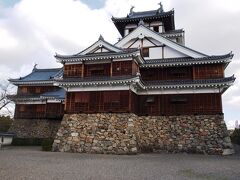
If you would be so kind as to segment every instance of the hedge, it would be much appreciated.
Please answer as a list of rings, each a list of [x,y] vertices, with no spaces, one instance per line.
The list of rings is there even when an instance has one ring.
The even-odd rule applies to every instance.
[[[41,146],[42,144],[42,151],[51,151],[52,149],[52,145],[54,140],[49,138],[47,139],[45,139],[43,140]]]
[[[42,142],[44,139],[45,138],[13,138],[12,145],[15,146],[41,146]]]
[[[230,136],[231,140],[233,144],[237,144],[240,145],[240,129],[235,129],[234,131]]]

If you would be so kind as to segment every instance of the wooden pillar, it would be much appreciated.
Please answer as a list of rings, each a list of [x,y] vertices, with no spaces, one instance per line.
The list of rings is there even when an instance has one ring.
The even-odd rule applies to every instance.
[[[222,63],[221,68],[221,77],[224,78],[225,77],[224,70],[224,65]]]
[[[47,98],[46,100],[45,110],[45,114],[44,118],[47,118]]]
[[[134,59],[132,59],[132,68],[131,69],[132,73],[131,74],[133,75],[137,74],[133,71],[135,71],[134,63]],[[134,74],[134,73],[135,73],[136,74]]]
[[[195,66],[193,64],[192,69],[192,79],[195,80]]]
[[[113,59],[111,59],[110,70],[110,77],[112,77],[113,67]]]
[[[131,106],[132,107],[131,105],[132,103],[132,98],[131,93],[132,95],[131,90],[129,90],[129,98],[128,96],[129,101],[129,105],[128,108],[130,113],[132,110]]]
[[[64,115],[67,111],[67,107],[68,95],[68,87],[67,87],[65,96],[64,107]],[[70,106],[71,106],[71,105],[70,104]]]
[[[82,72],[81,76],[83,79],[84,75],[84,61],[82,61]]]
[[[162,46],[162,59],[164,59],[164,46]]]

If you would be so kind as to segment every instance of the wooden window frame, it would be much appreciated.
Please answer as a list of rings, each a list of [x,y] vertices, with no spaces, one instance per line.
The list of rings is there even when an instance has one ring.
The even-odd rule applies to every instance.
[[[153,26],[153,30],[156,32],[159,32],[159,26]]]
[[[142,47],[142,56],[145,57],[149,57],[149,48],[148,47],[144,47],[143,49]]]

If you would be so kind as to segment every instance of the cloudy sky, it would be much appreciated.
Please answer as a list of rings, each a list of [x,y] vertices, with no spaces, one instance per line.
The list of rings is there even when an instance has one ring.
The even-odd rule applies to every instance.
[[[54,58],[54,53],[69,54],[76,53],[95,42],[101,33],[106,40],[112,43],[116,42],[120,35],[111,21],[112,16],[118,17],[127,15],[131,6],[135,6],[135,11],[158,9],[159,0],[0,0],[0,78],[1,82],[9,77],[14,78],[26,75],[31,72],[34,63],[38,63],[38,68],[44,68],[59,67]],[[233,60],[226,70],[226,76],[230,76],[234,73],[237,78],[234,85],[223,95],[223,104],[225,117],[228,127],[233,127],[236,119],[240,121],[240,37],[240,0],[162,0],[165,12],[175,8],[175,20],[176,28],[184,28],[186,33],[186,45],[201,52],[211,55],[225,54],[232,51],[235,55]]]

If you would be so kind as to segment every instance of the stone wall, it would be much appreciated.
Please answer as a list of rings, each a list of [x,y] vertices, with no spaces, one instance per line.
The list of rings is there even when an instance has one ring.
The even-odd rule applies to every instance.
[[[70,152],[104,153],[119,154],[133,154],[141,152],[155,152],[159,151],[176,152],[207,153],[208,154],[222,154],[224,149],[231,149],[232,147],[225,123],[222,115],[209,115],[187,116],[137,116],[133,114],[115,114],[81,114],[65,115],[63,119],[53,144],[53,151]]]
[[[224,149],[232,148],[232,146],[223,117],[222,115],[200,115],[196,116],[192,115],[193,116],[166,116],[138,117],[136,124],[136,133],[138,144],[138,151],[156,151],[179,152],[199,153],[216,154],[222,154]]]
[[[65,115],[63,119],[60,127],[54,141],[53,147],[53,151],[72,152],[102,153],[121,154],[126,154],[137,153],[137,144],[134,126],[134,121],[137,117],[133,114],[75,114],[73,115]]]
[[[14,119],[14,121],[12,125],[9,130],[9,132],[14,132],[18,138],[54,138],[60,126],[61,121],[44,119]]]

